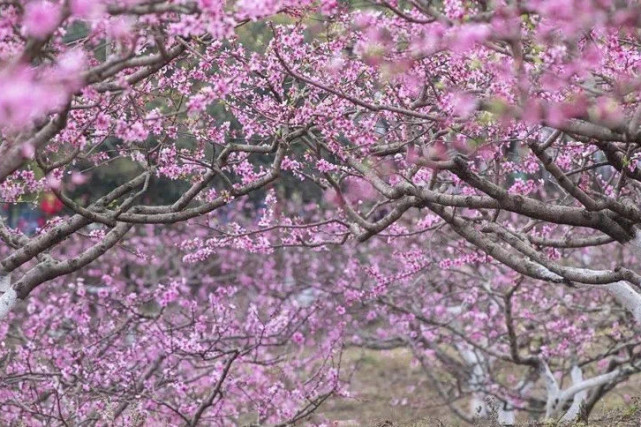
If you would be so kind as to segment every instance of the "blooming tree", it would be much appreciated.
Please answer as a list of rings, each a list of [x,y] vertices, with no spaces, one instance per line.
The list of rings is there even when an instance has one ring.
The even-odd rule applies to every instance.
[[[518,413],[528,413],[531,419],[554,418],[570,421],[580,416],[586,420],[600,399],[616,386],[638,372],[640,350],[637,330],[623,307],[617,307],[606,293],[595,290],[579,292],[562,288],[551,288],[547,284],[530,280],[488,259],[486,255],[449,244],[454,238],[436,235],[433,244],[436,248],[426,249],[416,240],[397,246],[393,253],[383,250],[385,260],[369,270],[370,279],[354,283],[348,290],[369,308],[364,314],[356,307],[350,309],[356,333],[350,338],[355,345],[380,350],[405,348],[410,350],[424,373],[425,388],[430,388],[442,398],[457,416],[466,421],[494,417],[503,424],[514,424]],[[576,260],[577,264],[595,261]]]
[[[8,424],[30,419],[30,424],[77,424],[104,422],[126,425],[169,423],[180,425],[225,425],[241,423],[290,424],[307,417],[331,395],[342,394],[344,385],[340,378],[343,321],[330,300],[310,299],[310,284],[332,280],[326,267],[335,263],[322,264],[299,251],[286,257],[276,254],[267,262],[260,256],[234,250],[221,250],[214,262],[197,262],[181,259],[184,251],[175,243],[186,236],[174,228],[161,235],[148,228],[102,258],[99,267],[53,282],[54,289],[38,291],[29,299],[23,313],[13,312],[1,328],[3,374],[0,384],[3,418]],[[306,264],[306,270],[296,270],[295,264]],[[82,252],[81,241],[71,249]]]
[[[547,381],[546,417],[575,417],[578,407],[639,369],[638,350],[627,338],[641,320],[641,276],[634,266],[639,246],[639,148],[641,118],[638,35],[641,7],[638,2],[529,0],[525,1],[370,1],[367,6],[335,1],[245,0],[149,1],[1,1],[0,6],[0,193],[4,202],[25,202],[52,191],[66,209],[30,236],[0,224],[3,247],[0,318],[8,318],[15,305],[35,292],[41,304],[48,287],[79,271],[149,225],[149,238],[165,225],[188,222],[184,239],[185,260],[196,263],[230,248],[267,254],[276,247],[302,246],[308,249],[384,239],[388,246],[401,248],[409,234],[419,239],[418,265],[435,264],[445,272],[463,256],[481,265],[481,280],[462,285],[434,314],[400,304],[380,289],[382,305],[415,317],[418,324],[440,322],[470,306],[495,313],[507,340],[491,347],[492,336],[451,343],[471,369],[467,384],[472,394],[489,394],[485,385],[497,360],[531,368]],[[611,297],[627,311],[620,343],[631,353],[614,362],[608,372],[583,380],[580,360],[570,366],[576,386],[562,390],[549,365],[562,352],[521,351],[515,332],[543,328],[528,315],[536,304],[554,326],[545,330],[562,337],[570,327],[579,328],[564,346],[572,346],[588,334],[575,323],[593,322],[595,330],[615,318],[599,311],[611,305]],[[313,184],[324,192],[311,208],[294,213],[283,199],[270,195],[258,224],[248,232],[237,213],[207,239],[194,230],[234,210],[229,207],[247,198],[261,198],[273,184],[282,181],[307,189]],[[183,303],[135,324],[137,332],[166,321],[172,331],[190,309],[220,320],[222,306]],[[234,362],[270,340],[219,347],[213,368],[221,382]],[[272,308],[268,316],[291,316],[286,325],[265,326],[271,339],[293,334],[299,314]],[[570,301],[565,312],[554,309],[560,295],[571,295],[578,305],[602,307],[584,318]],[[148,298],[168,298],[164,289],[142,292],[125,306],[137,312]],[[233,337],[221,332],[215,340],[235,341],[234,329],[253,322],[249,317],[224,318]],[[270,21],[267,40],[249,44],[237,32],[257,30]],[[92,173],[121,166],[117,181],[103,187]],[[456,243],[452,252],[432,250],[436,234]],[[185,402],[175,412],[196,424],[198,409]],[[449,335],[469,336],[465,323],[446,320]],[[182,190],[174,200],[158,197],[167,181]],[[519,396],[499,395],[506,411],[519,405]],[[180,288],[182,271],[156,281]],[[125,314],[79,307],[102,319]],[[93,190],[84,200],[72,194],[85,184]],[[245,326],[247,335],[263,335],[263,327]],[[417,293],[421,302],[429,305],[430,292]],[[184,358],[198,352],[189,341]],[[81,415],[91,418],[95,407],[87,407]],[[546,297],[525,302],[539,292]],[[578,406],[563,406],[574,398]],[[415,350],[417,342],[403,341]]]

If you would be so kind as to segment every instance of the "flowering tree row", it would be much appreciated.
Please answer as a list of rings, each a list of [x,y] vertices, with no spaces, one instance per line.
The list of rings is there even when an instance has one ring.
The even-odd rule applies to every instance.
[[[355,248],[348,246],[318,251],[286,243],[292,234],[266,229],[287,219],[267,209],[250,223],[189,222],[187,227],[170,227],[160,234],[149,225],[124,240],[97,265],[53,282],[51,287],[38,288],[25,305],[12,312],[2,330],[3,379],[0,384],[5,419],[57,424],[108,422],[129,425],[140,421],[222,425],[249,422],[273,424],[324,419],[315,413],[328,398],[359,398],[359,390],[350,388],[349,379],[354,366],[346,365],[341,355],[345,347],[384,351],[407,348],[423,373],[415,378],[415,388],[424,390],[411,405],[428,405],[436,395],[460,418],[469,422],[493,416],[506,425],[526,416],[534,419],[587,417],[604,396],[638,372],[641,342],[625,308],[618,307],[606,292],[579,292],[525,279],[476,251],[467,251],[444,230],[435,233],[432,250],[421,248],[422,234],[402,237],[404,245],[392,248],[381,238]],[[256,235],[270,240],[270,246],[254,246],[255,254],[237,247],[238,241]],[[92,243],[88,236],[66,248],[72,256]],[[235,218],[244,216],[239,206]]]
[[[2,417],[6,423],[26,422],[30,425],[81,425],[107,422],[117,425],[168,423],[179,425],[227,425],[231,423],[290,424],[309,417],[328,397],[347,393],[340,378],[342,340],[344,324],[332,302],[313,297],[307,284],[332,279],[325,267],[301,252],[265,259],[234,250],[221,250],[221,257],[212,262],[183,262],[177,239],[186,237],[177,229],[160,235],[149,227],[102,258],[100,265],[53,282],[50,289],[37,290],[23,309],[9,314],[11,322],[2,324],[2,378],[0,382]],[[75,242],[68,255],[81,251],[89,243]],[[298,270],[295,265],[306,263],[306,270]]]
[[[408,322],[399,339],[423,359],[468,365],[467,391],[476,397],[473,412],[484,413],[490,408],[478,401],[497,394],[507,418],[523,406],[521,392],[533,381],[528,374],[509,386],[492,373],[504,362],[534,371],[547,382],[544,416],[573,418],[581,406],[591,408],[604,393],[639,369],[638,351],[632,332],[641,320],[641,275],[634,267],[639,244],[639,138],[641,121],[638,34],[641,12],[639,2],[530,0],[520,2],[452,1],[372,1],[365,5],[333,1],[33,1],[1,1],[0,84],[0,195],[5,202],[25,202],[51,190],[64,205],[67,213],[52,218],[36,235],[25,235],[0,224],[0,235],[5,245],[0,265],[4,279],[0,307],[2,319],[31,294],[46,296],[46,282],[62,283],[147,225],[189,224],[187,235],[180,235],[188,262],[203,262],[223,248],[262,253],[288,246],[316,248],[379,240],[404,253],[408,237],[414,236],[416,266],[429,266],[441,283],[408,286],[414,301],[397,301],[393,294],[373,298],[389,321],[402,312]],[[584,321],[596,330],[615,320],[624,329],[612,331],[617,350],[575,348],[569,365],[575,385],[563,389],[549,365],[558,354],[519,342],[519,330],[530,339],[549,321],[558,337]],[[277,182],[318,186],[326,197],[304,212],[294,212],[282,198],[270,195],[261,221],[248,232],[229,205],[248,197],[260,198]],[[497,312],[504,341],[477,337],[458,319],[468,307],[476,307],[466,315]],[[89,172],[128,164],[118,183],[82,202],[71,194],[75,185],[98,189]],[[454,361],[429,338],[418,339],[416,328],[436,328],[462,340],[449,343],[461,356]],[[244,344],[217,353],[218,378],[255,344]],[[150,190],[166,179],[186,189],[170,203],[149,198]],[[242,30],[254,31],[273,17],[265,45],[250,45],[235,35]],[[196,230],[226,213],[232,212],[230,223],[211,231],[213,238],[200,237]],[[449,268],[458,263],[472,264],[476,281],[462,282]],[[582,368],[599,360],[609,360],[608,371],[583,378]],[[440,293],[448,297],[437,313],[422,313]],[[199,410],[188,406],[174,412],[197,424]],[[298,317],[287,310],[288,326],[268,333],[289,335]],[[562,346],[573,347],[592,332],[579,330]],[[172,331],[184,315],[176,308],[169,320]],[[612,298],[628,315],[612,317]],[[387,268],[385,258],[372,261],[372,271]],[[462,397],[439,387],[448,401]],[[555,309],[568,294],[577,301]],[[544,319],[530,319],[537,304]],[[433,248],[450,242],[452,252]],[[420,277],[419,269],[397,274]],[[262,329],[249,326],[247,334],[254,336]],[[578,305],[595,309],[581,314]],[[203,301],[192,309],[208,310]]]

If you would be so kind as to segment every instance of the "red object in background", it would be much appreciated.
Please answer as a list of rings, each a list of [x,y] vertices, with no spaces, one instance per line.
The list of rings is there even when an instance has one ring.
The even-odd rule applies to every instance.
[[[52,193],[48,193],[44,195],[43,199],[40,204],[40,210],[47,215],[53,215],[61,211],[63,207],[62,202]]]

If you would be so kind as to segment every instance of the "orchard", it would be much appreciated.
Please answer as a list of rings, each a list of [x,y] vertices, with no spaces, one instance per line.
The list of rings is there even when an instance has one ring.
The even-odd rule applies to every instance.
[[[620,387],[639,385],[641,362],[641,2],[628,0],[0,0],[0,383],[0,418],[2,425],[334,425],[328,409],[336,401],[360,401],[352,379],[359,366],[346,356],[351,351],[403,352],[419,370],[413,386],[446,406],[452,424],[588,421]]]

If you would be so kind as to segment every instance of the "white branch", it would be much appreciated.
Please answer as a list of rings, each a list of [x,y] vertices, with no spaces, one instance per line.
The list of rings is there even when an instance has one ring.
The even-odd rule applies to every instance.
[[[1,274],[0,272],[0,292],[7,292],[11,287],[11,275],[9,274]]]
[[[641,295],[634,290],[628,283],[621,281],[607,285],[606,288],[611,295],[627,310],[631,313],[638,324],[641,325]]]
[[[579,414],[581,406],[587,397],[587,390],[581,390],[574,395],[572,405],[561,419],[562,422],[570,422],[575,420]],[[583,377],[581,367],[574,365],[571,371],[571,376],[573,384],[577,385],[583,382]]]
[[[545,361],[541,360],[540,363],[540,372],[544,379],[546,387],[547,392],[546,411],[546,418],[551,418],[558,410],[558,406],[560,395],[560,389],[556,379],[550,369],[548,365]]]
[[[6,318],[8,314],[11,310],[16,304],[17,300],[17,293],[14,288],[10,287],[9,289],[4,292],[0,298],[0,320]]]
[[[497,420],[500,425],[504,425],[508,426],[515,425],[515,413],[513,408],[509,403],[507,408],[501,407],[498,411],[498,416]]]
[[[573,397],[576,394],[583,391],[606,384],[610,382],[620,375],[620,371],[621,370],[617,369],[611,372],[597,376],[573,385],[561,393],[561,400],[566,401]]]
[[[607,384],[614,380],[620,375],[620,372],[617,368],[617,370],[591,378],[587,380],[582,380],[575,383],[570,387],[565,390],[561,391],[557,387],[555,392],[554,387],[548,388],[548,392],[546,408],[546,418],[557,418],[565,404],[568,400],[573,398],[578,394],[586,391],[592,388]],[[578,376],[575,371],[573,378],[578,380]],[[556,380],[553,381],[556,385]]]
[[[473,396],[470,402],[470,410],[472,418],[480,419],[481,418],[485,418],[488,414],[488,410],[487,405],[484,399],[485,395],[482,390],[484,384],[485,374],[482,363],[484,362],[484,358],[482,355],[478,355],[473,349],[468,348],[464,345],[457,345],[461,357],[472,371],[470,376],[469,385],[473,393]]]
[[[559,386],[555,378],[548,365],[545,361],[541,360],[540,362],[541,366],[540,365],[541,374],[544,378],[546,387],[548,394],[559,394]]]

